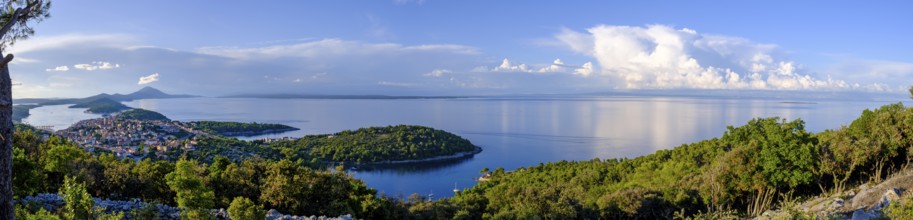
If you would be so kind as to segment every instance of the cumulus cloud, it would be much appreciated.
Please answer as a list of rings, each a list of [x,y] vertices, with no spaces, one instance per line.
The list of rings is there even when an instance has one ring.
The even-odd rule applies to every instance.
[[[471,72],[511,72],[534,73],[568,73],[585,77],[590,75],[593,71],[591,61],[580,66],[570,65],[564,63],[560,58],[556,59],[550,64],[536,64],[530,65],[522,63],[515,63],[506,58],[502,60],[500,65],[489,68],[485,66],[478,66],[471,70]],[[540,67],[542,68],[535,68]]]
[[[531,71],[526,64],[517,64],[515,65],[510,62],[506,57],[499,66],[493,68],[491,71],[496,72],[531,72]]]
[[[56,66],[58,67],[46,69],[47,72],[65,72],[69,70],[68,66]]]
[[[90,71],[102,69],[101,70],[113,69],[116,68],[120,68],[120,64],[113,64],[109,62],[99,61],[95,61],[88,64],[76,64],[75,63],[74,68],[79,69]]]
[[[544,67],[538,70],[538,72],[564,72],[565,70],[565,64],[559,59],[555,59],[552,64],[546,67]]]
[[[448,73],[452,73],[452,71],[447,69],[436,69],[428,73],[424,74],[425,76],[440,77]]]
[[[810,89],[847,89],[860,87],[840,80],[818,78],[801,72],[799,66],[792,61],[782,59],[776,45],[756,43],[743,38],[704,34],[687,28],[677,29],[663,25],[653,25],[644,27],[600,25],[589,29],[584,33],[569,30],[565,30],[555,36],[570,50],[593,57],[599,65],[599,69],[594,69],[592,64],[585,64],[583,68],[575,70],[575,74],[586,76],[596,74],[611,77],[618,88],[689,88],[712,89],[785,89],[789,90]]]
[[[147,76],[143,76],[139,78],[138,85],[142,85],[147,84],[158,81],[159,79],[159,73],[154,73],[152,74]]]
[[[580,75],[586,77],[590,76],[593,72],[593,66],[592,62],[588,62],[584,64],[583,63],[582,67],[578,68],[574,70],[573,74],[578,75]]]

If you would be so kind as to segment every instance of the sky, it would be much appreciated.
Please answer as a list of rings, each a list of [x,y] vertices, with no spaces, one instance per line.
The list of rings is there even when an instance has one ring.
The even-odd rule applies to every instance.
[[[52,1],[51,18],[35,25],[36,35],[3,51],[17,55],[10,67],[14,85],[14,98],[59,97],[80,97],[103,93],[129,93],[148,85],[172,93],[213,96],[269,93],[379,95],[486,95],[509,94],[566,94],[648,89],[674,91],[682,89],[717,90],[850,91],[878,93],[904,93],[913,81],[913,22],[913,3],[902,1],[863,2],[859,1],[444,1],[430,0],[322,1],[271,1],[267,3],[246,1],[138,1],[94,0],[86,1]]]

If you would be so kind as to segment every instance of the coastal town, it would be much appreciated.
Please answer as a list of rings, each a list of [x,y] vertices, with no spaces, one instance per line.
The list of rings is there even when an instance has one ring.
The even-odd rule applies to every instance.
[[[286,125],[250,122],[188,121],[174,121],[157,112],[141,109],[132,109],[103,117],[80,121],[65,129],[54,132],[58,136],[64,137],[91,152],[109,152],[120,158],[142,159],[147,158],[176,159],[185,153],[200,150],[208,152],[214,149],[225,149],[224,155],[237,159],[251,156],[251,152],[239,152],[246,147],[257,146],[280,140],[289,140],[293,138],[265,139],[253,142],[240,141],[230,137],[247,135],[251,136],[296,130],[298,129]]]
[[[100,118],[80,121],[68,128],[54,132],[59,136],[64,137],[86,148],[90,151],[101,150],[109,151],[120,157],[131,157],[142,158],[148,155],[164,156],[164,152],[174,149],[193,150],[197,143],[198,138],[213,135],[206,132],[187,127],[184,122],[165,120],[146,120],[128,119],[116,116],[109,116]]]

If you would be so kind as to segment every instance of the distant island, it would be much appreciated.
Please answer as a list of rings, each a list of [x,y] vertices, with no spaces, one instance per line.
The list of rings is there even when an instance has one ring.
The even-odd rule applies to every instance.
[[[84,111],[88,113],[102,114],[106,114],[118,112],[129,109],[131,108],[117,101],[112,100],[109,98],[101,98],[91,101],[75,104],[68,108],[88,108]]]
[[[170,119],[160,113],[153,111],[142,109],[134,109],[122,112],[115,117],[119,119],[136,120],[153,120],[170,121]]]
[[[218,134],[225,136],[253,136],[274,133],[280,133],[290,131],[299,130],[299,129],[291,126],[280,124],[258,123],[254,122],[250,123],[234,122],[204,121],[187,122],[187,126],[192,129],[204,131],[209,133]]]
[[[135,92],[127,94],[109,94],[105,93],[83,98],[72,98],[56,99],[36,98],[14,99],[14,103],[24,103],[15,106],[13,110],[13,121],[18,122],[22,119],[29,116],[29,110],[38,107],[52,105],[74,104],[69,108],[87,108],[86,112],[100,114],[108,114],[127,110],[132,108],[120,103],[126,101],[130,101],[142,99],[158,99],[181,98],[200,97],[192,95],[174,95],[165,93],[152,87],[147,86]]]
[[[180,98],[200,97],[199,96],[189,95],[174,95],[165,93],[152,87],[146,86],[135,92],[127,94],[109,94],[105,93],[83,98],[65,98],[61,99],[35,98],[15,99],[14,102],[19,103],[31,103],[41,105],[75,104],[83,103],[105,98],[120,102],[137,100],[142,99],[157,99]]]
[[[278,99],[442,99],[465,98],[469,98],[474,96],[398,96],[376,95],[336,95],[314,94],[240,94],[238,95],[222,96],[218,98],[255,98]]]
[[[481,152],[481,148],[474,145],[467,139],[445,131],[422,126],[410,125],[398,125],[394,126],[361,128],[356,130],[347,130],[332,134],[310,135],[294,140],[281,140],[270,143],[271,147],[279,149],[291,149],[295,152],[308,152],[310,157],[326,161],[374,164],[419,162],[462,158]]]

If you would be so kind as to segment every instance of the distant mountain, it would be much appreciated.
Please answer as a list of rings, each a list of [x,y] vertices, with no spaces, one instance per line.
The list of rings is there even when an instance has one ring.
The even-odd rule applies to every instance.
[[[13,114],[17,117],[13,119],[17,121],[29,116],[29,109],[47,105],[52,105],[75,104],[70,108],[89,108],[85,111],[92,113],[98,113],[103,114],[116,112],[129,109],[126,105],[121,104],[120,102],[137,100],[142,99],[157,99],[180,98],[199,97],[192,95],[173,95],[165,93],[157,89],[147,86],[135,92],[127,94],[111,94],[103,93],[89,97],[81,98],[46,99],[38,98],[14,99],[14,104],[32,104],[27,106],[21,106],[14,108]]]
[[[77,104],[85,103],[100,99],[108,99],[119,102],[130,101],[141,99],[156,99],[179,98],[199,97],[192,95],[173,95],[165,93],[157,89],[147,86],[135,92],[127,94],[111,94],[103,93],[89,97],[81,98],[50,99],[31,98],[27,99],[15,99],[13,103],[31,103],[41,105]]]
[[[281,99],[441,99],[464,98],[468,98],[473,96],[398,96],[376,95],[334,95],[312,94],[240,94],[238,95],[223,96],[218,98],[258,98]]]
[[[156,99],[177,98],[181,98],[198,97],[193,95],[173,95],[165,93],[157,89],[147,86],[135,92],[129,94],[123,95],[118,94],[112,95],[116,100],[125,101],[130,101],[140,99]]]

